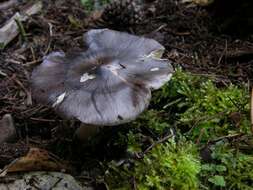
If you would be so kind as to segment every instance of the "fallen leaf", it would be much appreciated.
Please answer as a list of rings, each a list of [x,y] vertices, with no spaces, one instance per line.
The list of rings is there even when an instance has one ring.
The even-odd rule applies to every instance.
[[[30,149],[26,156],[22,157],[19,158],[13,161],[12,163],[5,167],[3,171],[7,171],[7,173],[19,172],[32,171],[65,171],[69,170],[69,167],[61,163],[60,159],[57,158],[57,157],[45,150],[37,148],[30,148]]]

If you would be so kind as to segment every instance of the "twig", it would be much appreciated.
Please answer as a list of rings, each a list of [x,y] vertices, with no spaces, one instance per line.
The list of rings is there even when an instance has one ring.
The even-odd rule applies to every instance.
[[[30,47],[30,49],[33,59],[34,62],[36,59],[35,53],[33,47]]]
[[[50,23],[48,23],[49,27],[49,41],[46,49],[44,53],[45,56],[49,51],[51,47],[52,40],[53,34],[54,36],[53,31],[53,25]]]
[[[48,122],[56,122],[56,120],[49,119],[37,118],[31,117],[30,119],[34,121]]]
[[[2,49],[18,35],[20,31],[19,29],[18,22],[14,21],[16,20],[21,21],[19,22],[26,21],[29,17],[30,16],[36,14],[41,11],[42,7],[42,3],[39,1],[29,7],[21,13],[17,12],[14,16],[10,18],[8,22],[1,28],[0,29],[0,45]]]
[[[16,18],[14,19],[17,25],[22,38],[24,41],[27,41],[27,35],[25,31],[24,27],[22,23],[19,19],[20,18]]]
[[[224,139],[232,139],[243,136],[245,134],[241,133],[237,133],[239,134],[235,134],[223,136],[213,140],[209,141],[208,144],[212,144],[220,141]]]
[[[15,73],[11,78],[14,82],[20,86],[22,90],[26,93],[27,97],[27,105],[32,105],[32,99],[31,94],[24,86],[16,77]]]
[[[0,10],[5,10],[10,8],[19,3],[17,0],[9,0],[9,1],[1,3],[0,4]]]
[[[132,178],[132,182],[133,190],[137,190],[136,180],[134,176]]]
[[[22,62],[12,59],[6,59],[5,61],[9,63],[18,64],[18,65],[22,64]]]
[[[33,60],[35,61],[28,62],[22,65],[27,66],[32,66],[36,64],[41,62],[42,60],[43,59],[39,59],[37,60]]]
[[[223,57],[225,56],[226,58],[227,50],[227,41],[226,39],[225,46],[225,47],[218,61],[218,64],[216,65],[220,65],[221,62]]]
[[[53,25],[50,23],[48,23],[49,27],[49,34],[51,38],[53,35]]]
[[[170,138],[174,136],[174,133],[171,134],[166,136],[158,140],[153,143],[147,148],[142,152],[134,153],[134,158],[137,159],[143,159],[144,155],[146,154],[152,149],[159,144],[160,144],[166,141]]]
[[[6,77],[7,75],[7,74],[0,70],[0,75]]]
[[[166,27],[167,27],[167,24],[164,24],[162,25],[152,32],[153,33],[159,32],[161,30]]]
[[[143,150],[143,155],[150,151],[150,150],[159,144],[160,144],[166,141],[170,138],[173,137],[173,134],[169,134],[171,135],[168,135],[164,137],[161,139],[160,139],[152,144],[144,151]]]
[[[46,49],[44,53],[44,55],[48,54],[49,51],[51,47],[52,39],[50,36],[49,42]]]

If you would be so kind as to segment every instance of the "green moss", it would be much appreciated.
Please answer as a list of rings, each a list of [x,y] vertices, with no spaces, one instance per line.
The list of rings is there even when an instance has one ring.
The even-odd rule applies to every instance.
[[[153,104],[159,104],[169,113],[172,119],[170,122],[177,125],[180,129],[185,131],[189,130],[188,135],[192,140],[196,140],[201,132],[203,141],[207,141],[222,135],[226,135],[241,132],[246,133],[250,132],[249,124],[250,124],[248,115],[249,111],[249,94],[247,88],[244,86],[239,87],[230,83],[227,87],[218,88],[213,81],[205,77],[195,76],[178,70],[175,74],[171,82],[164,86],[162,90],[156,93]],[[231,116],[231,115],[235,114],[239,115],[239,121],[236,123]]]
[[[226,189],[246,189],[248,190],[253,189],[253,155],[248,155],[239,151],[232,147],[231,147],[229,143],[225,141],[221,141],[212,147],[212,157],[215,162],[211,164],[202,164],[202,175],[204,179],[208,179],[211,184],[205,183],[214,190],[217,186],[221,186],[220,184],[216,184],[212,181],[209,180],[208,176],[221,176],[224,178],[224,182],[226,182]]]
[[[138,120],[132,123],[133,127],[140,127],[144,124],[148,127],[153,130],[153,132],[160,134],[164,132],[164,131],[170,127],[169,123],[168,122],[164,117],[165,112],[151,109],[146,111],[138,118]]]
[[[134,164],[132,165],[128,163],[124,164],[119,167],[116,167],[115,163],[111,163],[110,168],[107,173],[107,181],[112,189],[130,189],[134,182],[138,190],[146,190],[155,189],[159,190],[168,189],[197,189],[199,184],[198,176],[197,176],[200,171],[200,161],[199,161],[196,147],[192,144],[187,143],[183,141],[177,144],[172,141],[170,141],[163,144],[159,144],[148,153],[144,157],[142,160],[130,160]],[[133,179],[132,183],[129,184],[129,180]],[[115,176],[119,179],[115,181]]]
[[[85,10],[90,11],[94,10],[94,0],[80,0],[82,5],[84,6]],[[102,5],[104,5],[110,2],[112,0],[99,0],[98,2]]]
[[[190,74],[179,69],[174,75],[171,81],[165,85],[162,89],[154,93],[150,108],[141,115],[135,122],[131,123],[132,129],[126,134],[121,134],[127,144],[127,151],[132,155],[142,155],[145,151],[144,158],[125,158],[125,162],[120,164],[113,162],[109,164],[106,177],[106,181],[111,189],[131,189],[135,185],[137,189],[143,190],[150,189],[159,190],[176,189],[252,189],[253,183],[253,152],[243,150],[246,149],[252,150],[253,144],[253,139],[249,140],[251,136],[250,130],[249,109],[249,94],[246,85],[237,86],[233,84],[218,86],[212,78],[194,75]],[[198,156],[203,147],[209,147],[209,159],[201,160]],[[172,127],[174,132],[173,138],[160,142],[159,140],[171,133]],[[146,153],[147,148],[155,145],[151,150]],[[236,138],[229,138],[234,135]],[[240,145],[244,142],[243,146]]]

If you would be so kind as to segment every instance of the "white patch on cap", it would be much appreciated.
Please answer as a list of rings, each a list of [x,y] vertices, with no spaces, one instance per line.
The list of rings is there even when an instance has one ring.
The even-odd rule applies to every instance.
[[[56,102],[51,106],[54,107],[55,107],[61,103],[64,99],[65,98],[66,92],[62,93],[62,94],[58,96]]]
[[[118,62],[114,62],[112,63],[104,66],[106,67],[103,67],[107,69],[115,75],[118,76],[118,70],[122,69],[122,67],[119,63],[118,65]]]
[[[149,83],[149,87],[155,90],[158,89],[171,79],[172,75],[172,73],[170,73],[167,75],[159,76],[159,77],[155,79],[151,82]]]
[[[107,65],[104,67],[110,70],[110,71],[114,71],[122,69],[122,66],[116,62],[115,64],[114,62],[112,63]]]
[[[82,83],[88,81],[86,80],[91,80],[97,77],[95,75],[87,74],[89,73],[85,73],[81,76],[80,81]]]
[[[164,52],[164,49],[157,49],[159,50],[155,50],[151,52],[151,53],[147,56],[152,58],[155,59],[161,59],[162,56]]]
[[[144,61],[148,59],[153,59],[155,60],[164,61],[168,59],[163,59],[161,58],[164,52],[164,49],[157,49],[159,50],[155,50],[149,53],[150,54],[143,55],[139,58],[141,59],[139,60]]]
[[[171,78],[173,74],[171,72],[170,74],[168,74],[166,79],[168,82]]]
[[[159,71],[159,68],[157,67],[153,68],[149,71],[153,71],[151,72],[155,71]]]

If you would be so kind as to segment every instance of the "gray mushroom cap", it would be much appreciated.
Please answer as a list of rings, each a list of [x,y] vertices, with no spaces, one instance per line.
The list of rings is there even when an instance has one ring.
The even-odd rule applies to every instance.
[[[68,54],[61,52],[53,52],[45,57],[41,65],[34,69],[31,79],[32,85],[33,97],[41,103],[48,104],[55,108],[61,114],[69,118],[75,118],[87,124],[106,126],[122,124],[135,119],[149,104],[151,96],[151,90],[160,88],[164,84],[172,77],[173,69],[168,60],[160,59],[164,50],[163,46],[154,40],[128,34],[107,29],[89,30],[83,37],[88,48],[85,52],[70,53]]]

